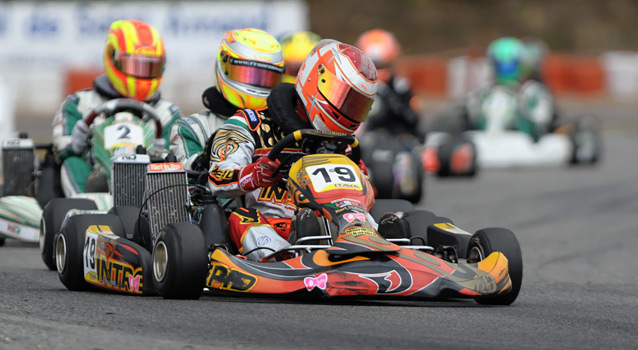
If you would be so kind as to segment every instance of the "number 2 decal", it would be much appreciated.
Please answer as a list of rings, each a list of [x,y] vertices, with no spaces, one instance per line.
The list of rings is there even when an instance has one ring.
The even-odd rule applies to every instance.
[[[144,144],[144,131],[141,126],[131,123],[118,123],[105,127],[104,132],[104,147],[108,150],[118,147],[125,144],[128,145],[132,144],[135,145]]]
[[[129,135],[131,131],[129,127],[126,125],[122,124],[117,127],[117,130],[123,130],[122,134],[119,137],[118,135],[118,139],[130,139],[130,137]]]

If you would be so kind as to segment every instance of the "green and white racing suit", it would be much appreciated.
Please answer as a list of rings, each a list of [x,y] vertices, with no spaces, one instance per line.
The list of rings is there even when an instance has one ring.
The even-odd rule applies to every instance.
[[[226,101],[215,87],[209,87],[202,95],[203,104],[208,110],[200,112],[178,119],[173,125],[170,130],[170,150],[182,164],[185,169],[191,170],[208,171],[210,159],[204,159],[207,142],[220,126],[224,124],[228,118],[236,112],[239,108]]]
[[[93,166],[89,150],[78,154],[72,150],[72,132],[75,125],[80,119],[84,120],[90,111],[110,100],[124,97],[113,89],[105,75],[100,75],[93,83],[94,88],[78,91],[66,97],[53,120],[52,138],[57,158],[61,165],[61,178],[62,186],[65,196],[69,197],[78,193],[84,193],[87,179],[93,170]],[[168,135],[170,127],[181,115],[181,110],[175,105],[161,98],[158,92],[153,98],[145,102],[154,107],[163,127],[163,136],[168,146]]]
[[[465,101],[465,110],[467,115],[468,129],[475,129],[482,130],[485,125],[485,117],[483,113],[484,104],[492,91],[497,88],[510,90],[512,96],[514,118],[508,128],[526,133],[531,136],[534,140],[538,140],[542,135],[552,131],[554,129],[557,116],[554,98],[545,85],[535,80],[528,80],[514,88],[499,86],[485,86],[477,89],[471,93]]]

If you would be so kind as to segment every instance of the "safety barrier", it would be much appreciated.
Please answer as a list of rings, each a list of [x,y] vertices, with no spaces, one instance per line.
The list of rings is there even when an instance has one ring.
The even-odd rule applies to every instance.
[[[586,56],[567,54],[550,54],[545,60],[542,71],[544,80],[550,89],[557,95],[569,95],[587,97],[593,97],[601,95],[608,95],[612,97],[638,97],[638,53],[632,52],[608,52],[598,56]],[[409,56],[400,59],[397,63],[397,70],[410,80],[415,93],[443,97],[459,97],[479,86],[489,82],[489,67],[484,57],[467,56],[447,57],[425,56]]]

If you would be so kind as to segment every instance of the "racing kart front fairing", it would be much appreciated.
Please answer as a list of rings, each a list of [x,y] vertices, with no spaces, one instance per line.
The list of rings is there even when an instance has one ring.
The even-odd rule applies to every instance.
[[[111,231],[111,227],[103,225],[90,225],[86,230],[85,234],[82,264],[84,279],[91,286],[112,291],[136,295],[155,295],[152,278],[150,274],[151,254],[139,244],[116,235]]]
[[[476,264],[453,264],[421,251],[401,247],[387,241],[371,232],[362,233],[359,228],[353,228],[350,233],[344,235],[330,249],[318,250],[285,261],[264,263],[248,261],[230,254],[222,249],[215,250],[210,257],[210,269],[206,281],[206,287],[227,291],[251,293],[303,295],[309,291],[324,297],[367,296],[405,297],[430,300],[455,297],[486,297],[506,293],[512,288],[508,273],[507,260],[503,254],[496,252]]]

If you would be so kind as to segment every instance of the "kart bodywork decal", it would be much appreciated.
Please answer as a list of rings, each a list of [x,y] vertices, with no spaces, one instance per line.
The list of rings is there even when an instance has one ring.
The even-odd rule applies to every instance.
[[[434,224],[434,226],[443,230],[449,232],[457,234],[463,234],[468,235],[472,236],[470,235],[472,234],[459,228],[451,223],[436,223],[438,224]]]
[[[257,280],[256,276],[244,272],[238,269],[231,268],[224,264],[218,263],[212,263],[208,276],[206,280],[206,286],[217,289],[242,292],[248,292],[255,284]]]
[[[83,256],[84,274],[85,280],[91,284],[104,288],[120,292],[124,292],[134,294],[142,294],[143,289],[143,276],[141,266],[134,266],[130,262],[138,263],[139,257],[136,250],[118,241],[118,237],[112,233],[110,226],[100,225],[90,225],[85,232]]]
[[[254,293],[281,294],[319,291],[322,296],[406,296],[424,299],[434,299],[453,296],[464,297],[501,294],[510,290],[511,284],[507,270],[507,260],[502,253],[493,253],[478,264],[455,264],[446,262],[430,254],[401,247],[398,252],[372,252],[365,256],[359,255],[336,255],[320,250],[281,262],[258,263],[238,258],[220,249],[215,250],[211,256],[211,267],[209,279],[222,265],[226,272],[213,276],[214,283],[206,283],[211,288]]]

